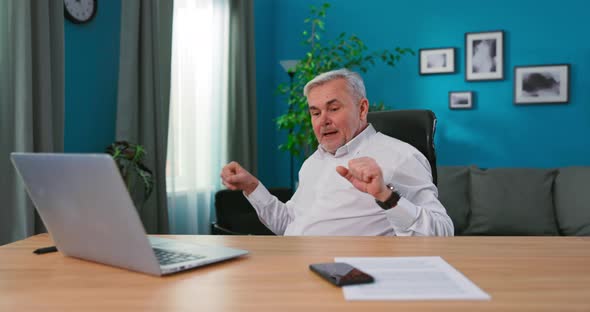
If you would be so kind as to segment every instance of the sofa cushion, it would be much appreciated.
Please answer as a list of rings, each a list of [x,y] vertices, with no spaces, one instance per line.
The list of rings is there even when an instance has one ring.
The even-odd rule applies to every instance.
[[[440,201],[446,209],[448,214],[454,223],[455,235],[460,235],[466,229],[469,215],[469,168],[464,166],[440,166],[437,171],[438,173],[438,183],[439,199]]]
[[[468,227],[464,234],[469,235],[559,235],[553,204],[552,188],[557,170],[514,168],[503,168],[484,170],[471,168],[471,192],[470,200],[471,214]]]
[[[565,235],[590,235],[590,167],[566,167],[560,169],[555,181],[554,194],[556,213],[557,219],[561,233]]]

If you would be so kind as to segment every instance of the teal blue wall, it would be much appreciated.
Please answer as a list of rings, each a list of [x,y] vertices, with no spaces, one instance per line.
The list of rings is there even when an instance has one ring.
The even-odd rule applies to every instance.
[[[587,33],[590,28],[590,20],[587,16],[589,6],[585,0],[552,1],[548,0],[499,0],[495,1],[451,0],[447,1],[433,0],[400,1],[380,0],[363,1],[362,6],[357,0],[331,1],[326,24],[328,38],[343,32],[356,34],[373,50],[399,46],[412,48],[457,47],[458,70],[456,74],[423,76],[418,75],[418,57],[406,57],[394,70],[381,64],[364,75],[370,102],[383,101],[390,107],[397,109],[426,108],[435,111],[439,121],[436,136],[436,146],[439,165],[463,165],[474,164],[484,167],[554,167],[572,165],[590,165],[590,74],[590,44]],[[301,32],[311,4],[320,4],[324,1],[274,0],[255,0],[256,29],[258,118],[259,138],[259,177],[268,186],[288,185],[288,161],[286,155],[275,148],[284,137],[275,133],[274,119],[286,106],[275,94],[276,85],[289,79],[277,62],[284,59],[299,59],[305,51],[301,45]],[[514,106],[513,101],[513,67],[519,65],[556,64],[571,63],[570,104]],[[490,30],[505,30],[505,79],[501,81],[466,82],[464,78],[464,33]],[[476,94],[475,108],[471,110],[449,110],[447,97],[450,90],[471,90]]]
[[[281,1],[273,0],[255,0],[254,4],[255,22],[256,72],[257,117],[258,147],[258,174],[268,186],[289,186],[289,155],[278,151],[276,143],[284,141],[286,137],[285,133],[278,132],[273,120],[285,111],[285,107],[276,103],[275,92],[278,81],[288,80],[288,76],[282,69],[276,56],[277,42],[281,40],[276,31],[276,12],[281,5]]]
[[[114,140],[118,73],[120,20],[120,0],[98,1],[98,11],[94,19],[88,24],[76,25],[65,19],[64,24],[65,50],[65,125],[64,146],[65,152],[103,152],[105,147]]]
[[[492,4],[476,1],[455,0],[449,1],[420,0],[409,4],[384,0],[372,0],[361,6],[354,0],[333,0],[327,21],[328,37],[343,31],[359,35],[372,50],[400,46],[414,49],[447,46],[458,47],[458,73],[453,75],[419,76],[417,72],[417,57],[405,58],[396,69],[379,65],[364,76],[371,101],[383,101],[393,108],[430,108],[438,115],[439,123],[436,138],[439,165],[476,164],[485,167],[513,166],[550,167],[590,163],[590,139],[585,138],[590,132],[590,76],[582,74],[590,69],[590,43],[584,34],[590,27],[590,21],[585,15],[588,6],[583,0],[565,0],[557,8],[554,1],[543,0],[497,1]],[[120,1],[101,1],[96,19],[86,25],[75,25],[65,20],[66,98],[65,150],[69,152],[100,152],[114,139],[119,47]],[[257,75],[259,178],[269,186],[289,186],[289,156],[276,148],[286,137],[277,131],[273,120],[286,109],[275,93],[277,84],[289,80],[278,63],[282,59],[298,59],[305,51],[299,43],[310,3],[321,4],[323,1],[277,0],[255,0],[255,15]],[[515,65],[540,64],[546,63],[571,63],[571,103],[564,105],[513,106],[512,101],[512,70]],[[492,82],[464,82],[464,32],[504,29],[506,50],[505,80]],[[476,94],[475,110],[453,111],[448,109],[447,94],[449,90],[473,90]]]

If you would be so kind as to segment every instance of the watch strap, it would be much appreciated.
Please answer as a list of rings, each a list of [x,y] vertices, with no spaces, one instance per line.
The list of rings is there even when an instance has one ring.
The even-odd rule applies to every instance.
[[[376,199],[375,200],[378,205],[384,210],[388,210],[395,207],[398,203],[401,197],[401,196],[394,188],[391,184],[386,185],[392,192],[390,196],[384,201],[380,201]]]

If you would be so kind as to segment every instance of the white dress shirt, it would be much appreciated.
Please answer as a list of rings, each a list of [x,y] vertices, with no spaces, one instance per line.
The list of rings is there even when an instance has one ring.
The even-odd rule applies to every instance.
[[[371,124],[366,129],[333,154],[327,152],[321,147],[304,162],[299,173],[299,186],[291,199],[286,203],[281,202],[260,183],[252,193],[246,197],[256,210],[261,221],[277,235],[324,235],[369,236],[383,235],[392,236],[452,236],[454,230],[452,222],[445,209],[437,198],[438,192],[432,181],[431,169],[429,163],[423,154],[409,144],[375,131]],[[395,190],[400,193],[401,197],[396,207],[384,211],[375,201],[374,197],[358,190],[347,180],[337,173],[336,167],[340,165],[348,167],[348,160],[365,156],[372,157],[382,169],[385,183],[393,185]]]

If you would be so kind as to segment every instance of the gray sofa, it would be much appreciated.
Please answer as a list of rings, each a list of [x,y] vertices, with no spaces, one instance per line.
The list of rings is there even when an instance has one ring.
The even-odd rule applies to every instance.
[[[554,169],[498,168],[484,170],[473,166],[459,166],[455,167],[438,166],[438,177],[439,198],[447,210],[455,225],[455,235],[590,235],[590,167],[567,167]]]

